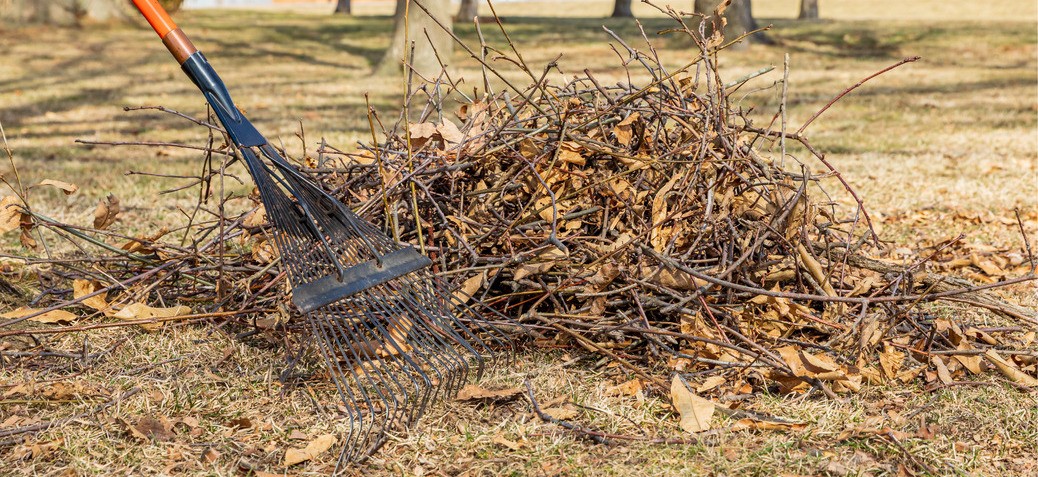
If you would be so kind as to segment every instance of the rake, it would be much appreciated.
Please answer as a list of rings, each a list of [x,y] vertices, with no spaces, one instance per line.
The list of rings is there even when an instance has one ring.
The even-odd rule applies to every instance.
[[[132,0],[188,76],[202,92],[252,176],[273,227],[271,233],[292,287],[292,301],[304,316],[307,328],[323,357],[329,373],[344,404],[350,426],[338,466],[364,458],[379,448],[388,433],[411,426],[424,412],[429,401],[456,394],[475,367],[477,377],[482,374],[487,359],[498,355],[493,350],[512,347],[508,337],[483,317],[481,310],[497,313],[483,304],[454,297],[447,286],[428,269],[432,261],[411,247],[398,244],[310,180],[278,153],[235,106],[226,87],[208,61],[155,0]]]

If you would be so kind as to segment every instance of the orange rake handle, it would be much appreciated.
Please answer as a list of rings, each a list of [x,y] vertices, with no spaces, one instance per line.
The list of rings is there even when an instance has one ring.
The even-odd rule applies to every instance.
[[[143,15],[152,27],[160,37],[164,37],[170,32],[178,28],[164,8],[155,0],[133,0],[134,5]]]
[[[142,14],[158,35],[169,50],[181,65],[197,50],[180,28],[176,24],[157,0],[132,0],[134,5]]]

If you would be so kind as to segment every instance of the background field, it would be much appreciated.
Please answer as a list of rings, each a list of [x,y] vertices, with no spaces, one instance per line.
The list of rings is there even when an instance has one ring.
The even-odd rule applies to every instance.
[[[1033,2],[905,1],[821,1],[823,22],[795,22],[796,1],[757,2],[756,13],[778,44],[724,55],[722,73],[731,80],[770,65],[778,68],[751,84],[764,89],[780,79],[784,52],[790,54],[789,92],[790,124],[799,125],[839,91],[908,55],[924,58],[878,78],[844,99],[809,128],[806,134],[848,178],[877,217],[890,247],[916,248],[965,233],[967,243],[1020,250],[1023,241],[1014,224],[1001,220],[1020,207],[1033,245],[1038,182],[1038,9]],[[991,385],[954,387],[928,393],[914,387],[875,388],[841,402],[765,396],[746,403],[749,408],[810,423],[802,433],[719,432],[692,446],[647,445],[600,447],[536,420],[523,400],[499,406],[442,405],[433,409],[416,432],[395,438],[358,473],[396,475],[890,475],[930,468],[949,475],[1034,475],[1038,470],[1038,404],[1035,397],[994,381]],[[142,391],[102,414],[34,437],[40,451],[0,450],[0,474],[98,475],[174,473],[230,475],[253,469],[279,473],[284,451],[324,433],[343,433],[331,391],[319,379],[282,397],[277,376],[285,362],[277,343],[245,345],[220,331],[198,326],[169,328],[157,334],[125,328],[65,337],[54,345],[70,350],[85,340],[94,351],[125,340],[117,350],[97,363],[70,362],[59,368],[0,368],[0,423],[18,415],[41,420],[81,413],[130,388]],[[41,188],[33,193],[33,206],[56,219],[87,224],[98,199],[113,192],[127,211],[118,227],[130,234],[181,220],[180,208],[194,203],[197,190],[158,195],[180,182],[123,174],[128,170],[180,174],[199,170],[199,155],[171,148],[111,148],[74,145],[73,140],[155,140],[204,144],[206,132],[169,116],[150,112],[122,112],[122,106],[161,105],[195,115],[205,112],[202,100],[149,30],[124,26],[91,25],[78,30],[30,29],[0,31],[0,118],[25,184],[48,178],[78,183],[81,192],[67,197]],[[303,150],[295,134],[303,124],[311,152],[319,138],[346,149],[368,137],[364,93],[385,118],[398,116],[402,84],[369,75],[390,37],[389,3],[357,2],[358,17],[333,18],[316,9],[182,12],[176,19],[213,62],[258,127],[297,153]],[[563,396],[596,410],[581,409],[581,421],[618,432],[673,438],[680,433],[663,400],[608,397],[604,390],[626,378],[617,370],[556,352],[531,349],[490,381],[514,386],[529,375],[541,401]],[[624,76],[600,26],[604,24],[637,45],[638,29],[632,21],[606,19],[611,1],[502,3],[504,23],[529,63],[539,65],[561,53],[560,68],[568,74],[590,68],[599,79],[617,81]],[[934,436],[908,439],[899,447],[878,439],[835,440],[847,426],[864,423],[911,433],[930,428]],[[142,416],[168,419],[176,435],[171,442],[150,443],[127,434],[121,420],[137,423]],[[780,104],[778,87],[747,95],[739,104],[769,118]],[[688,43],[663,36],[653,42],[671,66],[689,61]],[[451,60],[452,70],[474,88],[482,83],[475,63],[458,51]],[[321,475],[335,459],[331,451],[312,462],[289,468],[290,475]],[[635,6],[649,35],[670,25],[643,5]],[[1005,291],[1014,301],[1033,307],[1038,303],[1033,285]],[[81,392],[55,399],[50,381],[68,376]],[[470,42],[476,38],[472,25],[457,25],[458,35]],[[503,46],[501,34],[484,27],[489,43]],[[14,250],[16,238],[0,237],[0,251]],[[10,165],[3,164],[0,173],[11,178]]]

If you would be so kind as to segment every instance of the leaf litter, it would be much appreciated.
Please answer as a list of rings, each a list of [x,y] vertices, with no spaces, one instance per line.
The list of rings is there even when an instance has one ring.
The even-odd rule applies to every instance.
[[[588,71],[563,84],[536,82],[513,97],[495,93],[467,99],[455,112],[432,100],[407,134],[400,125],[384,126],[372,109],[384,141],[349,152],[323,145],[314,164],[301,160],[299,168],[397,239],[434,253],[440,270],[457,285],[456,301],[479,299],[539,330],[533,344],[583,352],[613,363],[618,375],[608,394],[641,401],[647,395],[669,398],[684,432],[699,433],[712,428],[721,397],[761,393],[841,395],[861,392],[864,385],[894,382],[949,385],[992,370],[1025,389],[1038,386],[1035,314],[987,291],[1034,280],[1034,262],[1030,249],[990,248],[953,239],[908,250],[884,247],[866,207],[840,175],[801,134],[786,134],[784,140],[801,142],[811,154],[804,158],[774,159],[783,131],[757,125],[729,103],[729,93],[754,78],[721,83],[715,56],[721,43],[679,28],[701,50],[690,65],[675,70],[624,44],[617,46],[653,78],[648,84],[603,85]],[[216,201],[226,214],[193,225],[185,237],[164,227],[149,234],[124,235],[119,199],[110,194],[98,202],[90,228],[50,220],[15,196],[0,197],[0,233],[20,232],[19,241],[31,254],[44,231],[94,252],[76,261],[53,259],[49,268],[26,270],[44,279],[67,283],[68,297],[41,296],[43,307],[71,299],[67,309],[19,308],[1,315],[0,337],[34,332],[25,319],[44,325],[76,323],[90,311],[95,320],[163,319],[140,325],[149,331],[178,320],[219,319],[247,329],[269,321],[262,333],[303,333],[296,312],[281,305],[289,298],[267,219],[255,194],[221,199],[203,179],[200,210]],[[963,303],[989,314],[999,325],[933,313],[925,304],[940,301]],[[326,435],[285,453],[285,467],[312,459],[332,447],[336,437]],[[459,401],[507,401],[523,394],[520,388],[491,390],[469,385],[458,396]],[[132,436],[164,441],[175,433],[160,418],[124,425]],[[796,431],[804,424],[743,417],[733,420],[732,429]],[[1033,211],[982,219],[1033,230],[1038,220]],[[561,421],[580,417],[570,405],[545,410]],[[72,195],[79,188],[60,179],[40,182]],[[460,94],[456,84],[438,78],[437,87]],[[521,445],[502,436],[496,442],[515,451]],[[880,221],[923,219],[882,217]]]

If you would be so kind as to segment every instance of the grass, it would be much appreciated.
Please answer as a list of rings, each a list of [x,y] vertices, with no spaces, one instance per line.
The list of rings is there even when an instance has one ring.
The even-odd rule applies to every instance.
[[[794,22],[795,1],[760,2],[757,12],[780,45],[729,53],[722,61],[728,79],[774,64],[778,69],[749,85],[758,89],[739,103],[768,120],[781,99],[773,82],[781,77],[783,54],[790,53],[789,123],[798,126],[843,88],[907,55],[924,59],[879,77],[840,101],[807,130],[807,135],[856,187],[894,247],[922,248],[964,232],[966,242],[1019,251],[1022,238],[1008,217],[1019,206],[1032,242],[1035,236],[1038,189],[1038,69],[1035,6],[1004,0],[977,10],[971,2],[822,1],[824,22]],[[1038,471],[1038,401],[992,378],[989,385],[926,392],[911,385],[872,386],[843,402],[758,395],[746,407],[808,423],[803,433],[720,431],[693,445],[595,445],[535,418],[524,400],[486,407],[452,402],[432,408],[416,432],[398,436],[356,473],[366,475],[889,475],[929,468],[948,475],[1032,475]],[[38,364],[0,369],[0,423],[15,418],[19,425],[87,412],[75,423],[35,435],[27,444],[3,451],[1,474],[147,474],[228,475],[256,470],[281,474],[284,451],[325,433],[342,435],[345,429],[328,383],[316,378],[282,397],[277,375],[285,367],[280,344],[263,335],[245,343],[203,326],[184,326],[149,334],[137,329],[113,329],[57,338],[51,348],[100,350],[123,343],[93,364],[55,358]],[[43,187],[32,192],[33,206],[58,220],[87,224],[97,200],[112,192],[128,211],[117,227],[131,234],[181,220],[178,207],[195,203],[195,189],[159,196],[180,181],[123,175],[128,170],[181,174],[198,170],[200,156],[169,148],[110,148],[75,146],[73,139],[205,142],[204,132],[163,114],[122,112],[122,106],[159,105],[201,115],[204,103],[148,30],[128,27],[91,26],[78,30],[29,29],[0,31],[0,116],[25,184],[49,178],[78,183],[81,192],[67,197]],[[385,3],[359,3],[359,17],[339,18],[294,11],[187,11],[177,18],[212,61],[261,130],[298,153],[300,121],[312,150],[319,137],[345,148],[367,138],[364,93],[386,118],[397,114],[402,84],[368,75],[387,43],[391,23]],[[577,421],[611,432],[671,438],[681,434],[663,399],[606,396],[606,388],[630,378],[612,368],[535,349],[518,356],[516,364],[495,372],[485,385],[516,385],[529,377],[541,403],[562,396],[600,411],[582,410]],[[573,1],[554,8],[558,18],[525,16],[543,9],[527,4],[501,4],[507,27],[531,65],[540,65],[561,53],[560,68],[569,74],[589,67],[602,82],[625,78],[600,29],[603,24],[637,44],[637,27],[629,21],[605,19],[609,2]],[[175,437],[166,443],[135,437],[127,429],[145,417],[166,418]],[[875,435],[838,440],[841,432],[859,426],[910,433],[929,428],[933,437],[911,437],[897,445]],[[688,45],[674,38],[653,39],[671,66],[688,61]],[[287,470],[290,475],[322,475],[335,460],[333,451]],[[475,63],[456,51],[451,66],[472,88],[482,83]],[[140,392],[101,413],[88,411],[132,387]],[[636,4],[648,33],[670,26]],[[1032,287],[1007,291],[1024,306],[1038,303]],[[458,34],[470,42],[476,37],[472,26],[458,25]],[[485,26],[488,42],[502,46],[501,34]],[[0,344],[17,350],[32,344],[9,339]],[[54,389],[58,380],[72,387],[65,395]],[[12,236],[4,236],[0,247],[15,247]]]

